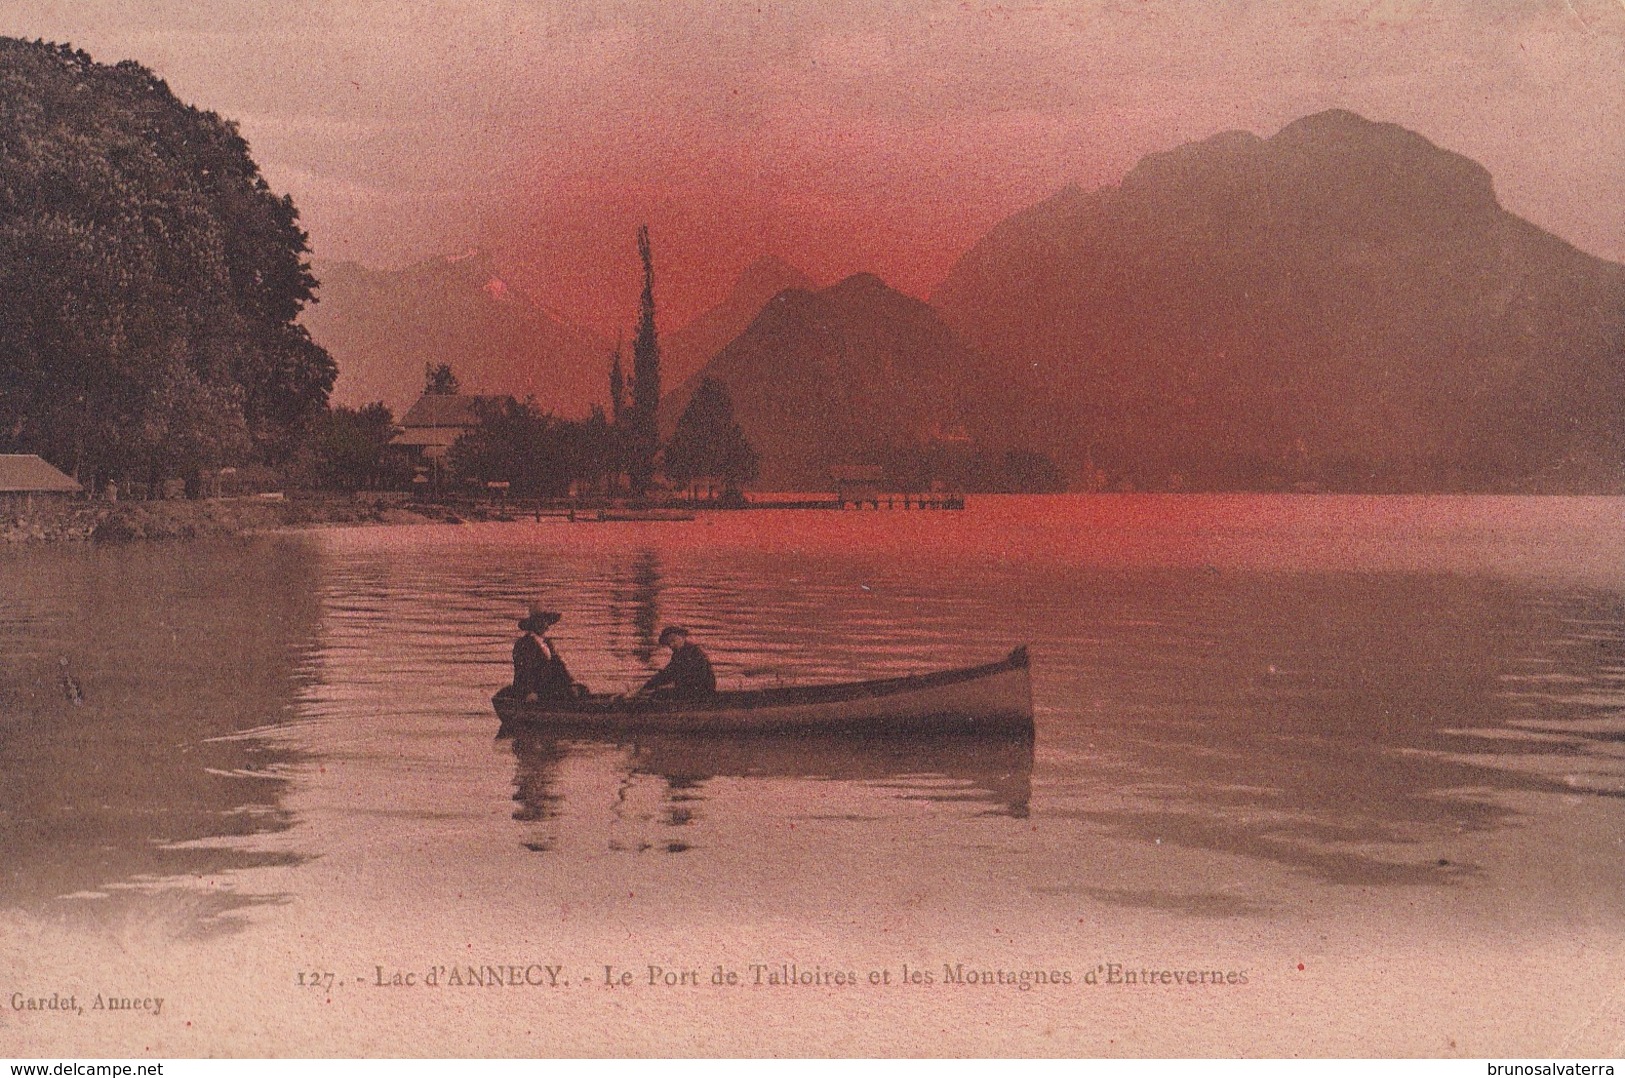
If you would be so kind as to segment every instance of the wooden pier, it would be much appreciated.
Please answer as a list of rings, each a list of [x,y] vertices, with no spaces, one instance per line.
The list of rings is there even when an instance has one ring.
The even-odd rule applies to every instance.
[[[837,497],[836,509],[909,510],[962,510],[966,507],[964,494],[941,492],[887,493],[861,497]]]
[[[941,491],[898,491],[885,489],[884,469],[877,466],[857,465],[832,469],[831,478],[836,486],[835,509],[919,509],[962,510],[966,507],[964,493]]]

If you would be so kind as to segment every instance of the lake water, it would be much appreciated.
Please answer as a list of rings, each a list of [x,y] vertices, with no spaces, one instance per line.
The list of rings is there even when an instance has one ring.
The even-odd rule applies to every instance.
[[[748,512],[661,523],[529,523],[322,530],[232,542],[14,551],[0,558],[0,1054],[373,1054],[824,1053],[1618,1055],[1625,1046],[1625,499],[1101,496],[973,499],[966,512]],[[631,688],[658,666],[660,625],[689,625],[727,686],[846,680],[986,661],[1030,643],[1037,726],[1033,745],[633,738],[616,741],[498,739],[488,696],[506,680],[514,623],[531,599],[567,614],[552,635],[576,676],[597,688]],[[51,996],[164,998],[160,1013],[28,1010],[14,1002]]]

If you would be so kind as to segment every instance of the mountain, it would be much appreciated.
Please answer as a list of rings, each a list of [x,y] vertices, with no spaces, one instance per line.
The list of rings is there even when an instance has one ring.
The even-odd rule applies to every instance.
[[[831,468],[844,463],[877,462],[899,447],[949,443],[1003,444],[995,424],[984,422],[985,402],[992,399],[977,386],[977,373],[986,360],[963,343],[929,305],[891,289],[872,274],[858,274],[823,290],[791,289],[777,294],[738,337],[721,349],[697,376],[713,378],[728,389],[738,422],[762,459],[762,486],[784,489],[826,489]]]
[[[316,265],[319,302],[307,309],[302,322],[338,363],[339,375],[333,394],[334,402],[355,405],[383,399],[399,417],[421,394],[426,364],[450,363],[465,392],[533,396],[542,408],[565,416],[583,416],[593,403],[606,403],[610,343],[554,317],[532,298],[507,284],[497,272],[488,253],[476,251],[466,255],[432,259],[398,270],[375,270],[350,262]]]
[[[1011,430],[1073,466],[1099,467],[1116,483],[1153,488],[1315,488],[1360,490],[1617,489],[1625,473],[1625,267],[1592,257],[1501,208],[1486,169],[1401,127],[1334,110],[1298,120],[1267,139],[1236,131],[1143,159],[1119,185],[1086,192],[1071,187],[999,224],[962,257],[931,298],[949,325],[992,357],[995,375],[1023,402]]]
[[[667,390],[662,402],[661,417],[667,436],[698,385],[698,372],[725,346],[739,336],[774,297],[789,289],[812,291],[818,286],[804,274],[774,256],[763,256],[743,270],[726,299],[662,340],[662,381]]]

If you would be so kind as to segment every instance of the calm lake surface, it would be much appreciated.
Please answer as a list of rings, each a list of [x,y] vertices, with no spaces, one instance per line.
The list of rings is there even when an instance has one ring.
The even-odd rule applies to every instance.
[[[174,1055],[342,1050],[444,1054],[640,1051],[1238,1053],[1471,1054],[1617,1048],[1625,1036],[1625,537],[1625,499],[1103,496],[974,499],[966,512],[744,512],[675,523],[524,523],[312,531],[227,542],[11,552],[0,560],[0,951],[12,972],[4,991],[87,991],[109,975],[172,1001],[154,1025],[64,1025],[4,1010],[0,1032],[33,1047],[122,1047],[129,1036]],[[552,635],[575,675],[596,688],[632,688],[660,664],[659,626],[689,625],[728,686],[845,680],[987,661],[1030,643],[1038,731],[1033,746],[635,737],[617,741],[498,739],[488,696],[506,680],[514,623],[531,599],[566,613]],[[697,989],[688,997],[587,986],[603,969],[800,967],[867,972],[960,963],[979,968],[1088,970],[1116,963],[1247,971],[1247,985],[1217,995],[1029,992],[1015,1005],[965,988],[901,1006],[867,989]],[[574,972],[583,996],[396,995],[370,982],[390,972],[546,959]],[[295,975],[334,972],[317,1008]]]

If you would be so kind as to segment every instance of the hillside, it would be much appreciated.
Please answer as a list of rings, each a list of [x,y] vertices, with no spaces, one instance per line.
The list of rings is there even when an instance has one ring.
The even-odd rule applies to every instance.
[[[421,393],[425,364],[450,363],[466,392],[533,396],[542,408],[565,416],[583,416],[593,403],[606,404],[611,344],[550,314],[533,298],[509,286],[496,271],[489,254],[475,251],[466,256],[433,259],[399,270],[375,270],[353,263],[317,264],[319,302],[307,310],[302,322],[338,363],[339,375],[333,394],[334,403],[357,405],[383,399],[399,416]]]
[[[724,300],[662,339],[662,376],[667,392],[662,401],[661,415],[663,426],[669,429],[686,405],[698,383],[698,373],[720,350],[740,335],[775,296],[788,289],[815,290],[817,286],[804,274],[774,256],[763,256],[745,268]]]
[[[1119,185],[1090,192],[1068,189],[998,225],[961,259],[931,298],[949,324],[993,358],[989,375],[1012,387],[1023,407],[1010,415],[1014,430],[1076,468],[1087,460],[1120,484],[1146,488],[1323,488],[1360,490],[1603,489],[1619,485],[1625,433],[1625,267],[1588,256],[1501,208],[1486,169],[1407,130],[1334,110],[1294,122],[1267,140],[1236,131],[1144,159]]]
[[[728,388],[738,421],[762,458],[762,484],[771,488],[825,489],[831,467],[845,463],[882,461],[902,449],[935,444],[1004,445],[997,423],[986,418],[998,401],[978,384],[977,374],[986,361],[965,345],[927,304],[891,289],[875,276],[861,273],[817,292],[794,288],[776,295],[742,334],[717,353],[702,373]]]

